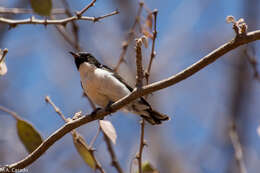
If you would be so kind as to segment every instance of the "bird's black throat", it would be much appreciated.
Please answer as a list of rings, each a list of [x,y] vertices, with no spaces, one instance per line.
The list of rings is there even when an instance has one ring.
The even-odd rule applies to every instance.
[[[87,52],[79,52],[77,57],[76,57],[73,55],[75,57],[74,61],[75,59],[75,63],[78,70],[80,66],[80,65],[85,62],[92,64],[98,68],[101,68],[102,66],[102,64],[97,61],[95,57],[91,54]]]

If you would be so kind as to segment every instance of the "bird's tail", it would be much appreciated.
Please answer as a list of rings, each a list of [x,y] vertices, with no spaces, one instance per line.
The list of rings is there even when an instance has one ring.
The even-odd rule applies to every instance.
[[[141,115],[141,117],[142,117],[148,122],[153,125],[157,125],[162,123],[162,121],[165,121],[170,119],[167,115],[163,114],[160,113],[155,110],[151,109],[147,109],[146,111],[148,112],[148,115]]]

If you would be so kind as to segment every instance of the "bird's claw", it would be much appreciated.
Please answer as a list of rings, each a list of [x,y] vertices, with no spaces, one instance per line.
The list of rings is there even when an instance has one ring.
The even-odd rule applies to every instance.
[[[101,110],[101,108],[97,107],[99,108],[94,109],[91,114],[92,115],[96,114],[97,112]]]
[[[110,101],[109,102],[105,108],[106,111],[111,112],[112,112],[111,105],[115,102]]]

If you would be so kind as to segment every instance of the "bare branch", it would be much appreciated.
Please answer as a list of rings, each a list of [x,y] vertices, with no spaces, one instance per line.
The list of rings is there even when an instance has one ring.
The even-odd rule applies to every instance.
[[[114,11],[110,13],[99,17],[95,17],[81,16],[79,17],[75,15],[75,16],[70,17],[62,19],[50,20],[52,19],[36,19],[33,15],[31,18],[18,20],[8,19],[1,17],[0,18],[0,23],[3,23],[8,24],[12,27],[13,27],[20,24],[37,24],[48,25],[52,24],[57,25],[65,25],[70,22],[78,20],[86,20],[96,22],[102,19],[110,16],[115,15],[119,13],[118,11]]]
[[[46,96],[45,99],[46,102],[50,104],[58,115],[66,122],[68,122],[68,121],[59,108],[54,104],[49,96]]]
[[[154,59],[156,54],[155,51],[155,42],[157,35],[157,28],[156,30],[157,24],[157,17],[158,11],[156,8],[153,12],[154,20],[154,27],[152,41],[152,47],[151,51],[150,60],[147,68],[145,72],[146,84],[150,83],[149,82],[149,78],[152,65],[153,59]]]
[[[118,161],[116,156],[112,145],[110,140],[104,132],[103,134],[105,143],[106,143],[110,156],[112,160],[112,161],[111,165],[114,166],[118,173],[123,173],[123,171]]]
[[[5,107],[0,105],[0,110],[9,114],[14,118],[17,120],[20,120],[21,119],[19,115],[15,112]]]
[[[95,136],[92,139],[89,146],[91,148],[92,148],[101,130],[101,129],[100,125],[98,126],[98,129]],[[99,123],[98,123],[99,124]]]
[[[54,104],[49,96],[46,96],[45,99],[45,101],[51,105],[59,116],[67,123],[71,120],[65,118],[65,117],[59,108]],[[95,156],[94,151],[91,147],[93,146],[91,145],[90,144],[89,149],[90,153],[96,165],[96,167],[101,173],[105,173],[105,172],[100,163]],[[80,135],[79,134],[76,130],[72,130],[72,136],[76,135]]]
[[[75,50],[78,51],[80,50],[79,41],[79,28],[75,20],[74,22],[73,20],[72,25],[72,34],[73,32],[75,42],[74,47]],[[69,17],[73,16],[72,11],[71,13],[70,8],[68,2],[66,0],[62,0],[62,2],[66,10],[66,15]],[[58,30],[57,26],[56,24],[56,27]]]
[[[83,14],[84,13],[91,7],[95,5],[93,4],[97,1],[96,0],[92,0],[92,2],[85,7],[79,12],[76,12],[76,15],[79,17],[81,17]]]
[[[122,45],[122,51],[119,58],[118,62],[114,68],[114,71],[117,71],[122,62],[126,61],[125,60],[124,58],[126,54],[128,47],[130,43],[133,38],[135,32],[134,31],[136,27],[136,26],[140,20],[140,16],[143,8],[144,3],[142,2],[139,3],[139,8],[133,25],[132,26],[127,36],[127,41],[124,41]]]
[[[240,46],[260,39],[260,30],[256,31],[250,32],[246,34],[242,37],[237,37],[226,43],[222,45],[198,61],[177,74],[170,77],[157,82],[155,82],[149,85],[143,86],[140,91],[135,90],[130,94],[117,101],[117,102],[111,105],[110,111],[103,109],[95,111],[91,114],[81,117],[80,118],[67,123],[60,128],[45,140],[38,148],[25,158],[22,160],[7,166],[1,168],[20,169],[25,167],[29,165],[35,161],[45,152],[57,141],[65,135],[74,129],[82,125],[96,120],[101,119],[110,114],[114,112],[140,97],[176,84],[185,79],[191,76],[216,60],[228,52]],[[5,172],[5,169],[0,168],[0,173]]]
[[[233,119],[230,130],[229,131],[229,135],[235,152],[235,156],[234,156],[237,162],[239,167],[240,173],[247,173],[247,172],[244,161],[243,160],[243,153],[241,144],[239,138],[237,130],[235,123],[235,120]]]
[[[257,60],[255,55],[255,51],[253,47],[252,46],[252,51],[253,52],[249,51],[249,48],[245,49],[244,53],[245,53],[247,59],[253,70],[254,74],[254,78],[258,79],[259,80],[260,80],[259,71],[258,73],[257,65],[259,64]]]
[[[140,38],[136,40],[136,67],[137,73],[136,82],[136,86],[137,88],[141,88],[143,84],[143,74],[142,59],[142,48],[141,50],[142,44],[142,38]]]
[[[136,156],[136,158],[138,162],[138,171],[139,169],[138,173],[142,173],[142,157],[143,149],[146,144],[144,138],[144,133],[145,121],[143,117],[140,123],[141,127],[140,132],[140,141],[139,150]]]

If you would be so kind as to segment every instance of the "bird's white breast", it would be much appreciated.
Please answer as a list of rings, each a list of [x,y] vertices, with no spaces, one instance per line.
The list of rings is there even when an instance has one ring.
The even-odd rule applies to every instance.
[[[88,64],[90,63],[83,63],[82,65],[81,63],[79,70],[82,83],[85,92],[90,98],[93,102],[103,107],[107,106],[108,102],[110,101],[114,102],[121,98],[130,93],[129,89],[126,86],[113,76],[111,72],[98,68],[97,68],[93,65]]]

